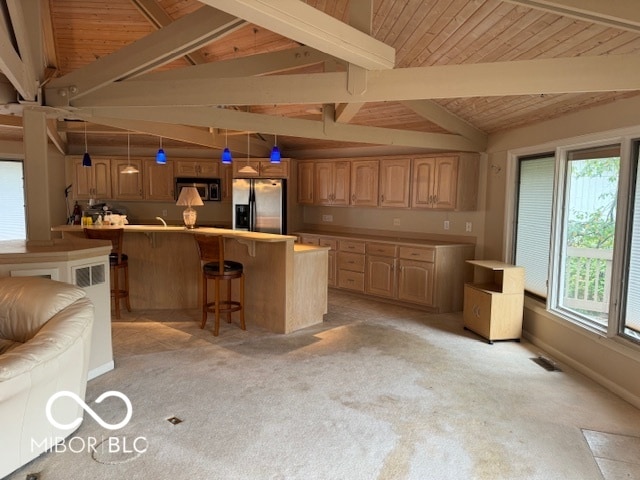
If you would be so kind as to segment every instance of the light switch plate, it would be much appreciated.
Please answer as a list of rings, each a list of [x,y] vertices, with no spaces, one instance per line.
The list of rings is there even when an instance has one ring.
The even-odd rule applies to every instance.
[[[444,222],[444,230],[449,230],[450,228],[450,221],[446,220]]]

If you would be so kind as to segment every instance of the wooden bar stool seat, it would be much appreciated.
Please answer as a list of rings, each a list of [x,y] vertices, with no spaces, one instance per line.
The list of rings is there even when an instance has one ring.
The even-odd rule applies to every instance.
[[[121,300],[125,300],[125,306],[127,311],[131,311],[129,294],[128,256],[122,252],[123,238],[124,229],[120,228],[104,228],[100,229],[84,228],[85,238],[94,239],[108,240],[112,242],[112,251],[109,255],[109,259],[112,283],[111,288],[111,296],[114,300],[115,306],[115,317],[120,320],[120,306]],[[124,274],[124,287],[120,286],[120,274],[121,270]]]
[[[202,315],[201,328],[205,327],[209,311],[215,315],[214,336],[219,335],[220,314],[226,314],[227,322],[231,323],[231,312],[240,312],[240,329],[246,330],[244,315],[244,276],[242,263],[224,259],[224,237],[194,234],[199,250],[202,267]],[[240,289],[238,300],[232,300],[232,283],[233,279],[239,279]],[[208,280],[214,280],[214,301],[208,302]],[[221,281],[226,281],[227,299],[221,300]]]

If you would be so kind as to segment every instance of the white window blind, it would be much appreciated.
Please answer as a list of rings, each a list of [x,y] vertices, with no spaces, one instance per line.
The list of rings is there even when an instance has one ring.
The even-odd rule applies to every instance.
[[[23,163],[19,161],[0,160],[0,217],[2,221],[0,228],[0,240],[7,240],[26,239],[25,208],[23,172]]]
[[[638,183],[638,177],[640,174],[640,158],[637,167],[634,202],[629,265],[626,304],[625,326],[637,332],[640,332],[640,186]]]
[[[544,157],[520,159],[519,166],[519,184],[515,249],[515,264],[525,268],[525,290],[546,298],[547,294],[547,284],[550,255],[550,247],[555,161],[553,155]]]

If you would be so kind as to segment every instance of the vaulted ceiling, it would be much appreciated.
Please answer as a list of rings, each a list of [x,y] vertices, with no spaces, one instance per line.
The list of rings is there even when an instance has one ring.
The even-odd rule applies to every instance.
[[[167,150],[213,149],[213,156],[227,143],[237,155],[265,156],[276,139],[286,157],[301,158],[449,150],[483,151],[489,134],[640,94],[640,11],[635,0],[600,1],[564,0],[195,0],[4,0],[0,48],[0,69],[6,78],[0,85],[0,139],[21,140],[23,108],[43,108],[48,114],[51,140],[65,153],[81,153],[86,139],[96,153],[113,151],[113,145],[124,144],[122,133],[136,132],[135,145],[155,146],[161,136]]]

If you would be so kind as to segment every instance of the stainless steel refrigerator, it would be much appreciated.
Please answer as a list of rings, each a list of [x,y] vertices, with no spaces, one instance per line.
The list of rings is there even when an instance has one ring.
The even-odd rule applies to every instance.
[[[232,214],[232,223],[233,229],[269,233],[286,234],[286,185],[284,179],[234,179],[232,194],[233,207]]]

